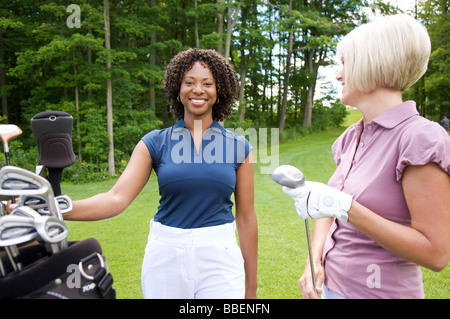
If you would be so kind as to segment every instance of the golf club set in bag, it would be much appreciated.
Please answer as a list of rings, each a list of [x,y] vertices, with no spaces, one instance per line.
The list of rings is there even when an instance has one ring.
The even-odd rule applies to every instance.
[[[35,172],[10,165],[10,161],[8,141],[23,133],[20,128],[12,124],[0,124],[0,136],[3,142],[6,164],[0,171],[0,299],[114,299],[116,295],[112,286],[113,280],[108,268],[99,243],[94,237],[80,241],[68,242],[69,229],[61,216],[72,209],[72,200],[67,196],[61,194],[60,182],[63,169],[73,164],[75,159],[72,147],[72,131],[73,119],[70,114],[59,111],[49,111],[36,114],[31,120],[31,126],[39,152],[38,165]],[[9,200],[17,205],[10,213],[6,213],[6,204]]]

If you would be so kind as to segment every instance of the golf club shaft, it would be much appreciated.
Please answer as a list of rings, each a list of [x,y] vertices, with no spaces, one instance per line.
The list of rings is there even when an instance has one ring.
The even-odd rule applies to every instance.
[[[8,143],[7,142],[3,144],[4,153],[6,162],[6,165],[9,166],[10,164],[10,159]],[[15,203],[15,197],[13,196],[11,196],[11,203]]]
[[[2,254],[0,249],[0,274],[2,277],[6,276],[6,270],[5,270],[2,258]]]
[[[18,263],[16,263],[17,256],[15,256],[14,249],[11,247],[4,247],[4,248],[12,266],[14,271],[16,272],[20,270],[21,270],[20,264],[19,266]]]
[[[311,271],[312,282],[313,282],[314,289],[316,292],[316,285],[315,276],[314,263],[311,249],[309,233],[309,227],[308,220],[306,219],[303,221],[305,222],[305,226],[307,243],[308,253]]]

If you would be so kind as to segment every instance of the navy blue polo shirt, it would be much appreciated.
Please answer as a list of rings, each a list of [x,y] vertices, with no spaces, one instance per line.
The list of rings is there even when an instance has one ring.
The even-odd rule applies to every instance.
[[[196,149],[191,135],[182,118],[174,126],[160,130],[155,130],[147,134],[142,138],[148,149],[153,161],[153,168],[156,172],[159,186],[160,204],[153,219],[164,225],[186,229],[220,225],[234,221],[231,197],[236,187],[236,172],[240,164],[245,161],[252,148],[249,142],[242,136],[225,129],[215,120],[204,133],[201,148]]]

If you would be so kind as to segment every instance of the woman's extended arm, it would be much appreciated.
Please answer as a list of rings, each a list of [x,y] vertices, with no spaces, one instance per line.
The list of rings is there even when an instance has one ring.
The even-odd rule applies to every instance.
[[[129,162],[126,168],[112,188],[108,191],[85,199],[74,201],[72,211],[63,215],[64,219],[71,220],[98,220],[112,217],[117,215],[124,211],[128,206],[140,192],[146,184],[150,176],[152,168],[152,159],[148,150],[144,142],[140,141],[136,146],[133,152]]]

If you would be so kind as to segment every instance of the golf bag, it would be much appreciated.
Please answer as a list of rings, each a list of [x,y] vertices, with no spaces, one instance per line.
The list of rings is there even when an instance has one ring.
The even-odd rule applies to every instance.
[[[75,157],[72,146],[72,133],[73,119],[71,115],[65,112],[59,111],[48,111],[41,112],[33,116],[31,120],[31,127],[35,138],[39,153],[38,164],[42,165],[48,169],[48,179],[52,186],[55,196],[61,195],[60,183],[63,169],[71,165],[75,162]]]
[[[80,241],[67,242],[68,230],[61,214],[72,209],[72,202],[69,196],[61,195],[60,182],[63,168],[72,165],[76,159],[72,149],[72,117],[68,113],[57,111],[37,113],[31,120],[31,125],[39,151],[38,163],[45,168],[38,174],[8,164],[0,169],[0,299],[114,299],[116,295],[112,285],[114,280],[108,270],[99,242],[92,238]],[[18,195],[18,206],[6,215],[6,201]],[[16,129],[15,134],[22,132]],[[46,169],[49,173],[47,178]]]
[[[49,254],[44,244],[31,245],[20,248],[20,256],[24,266],[23,270],[19,272],[12,272],[7,276],[0,279],[0,299],[115,299],[115,291],[112,287],[113,279],[107,268],[106,262],[102,254],[101,246],[96,239],[91,238],[82,241],[70,242],[69,247],[55,254]],[[3,256],[4,264],[7,264],[5,255]]]

